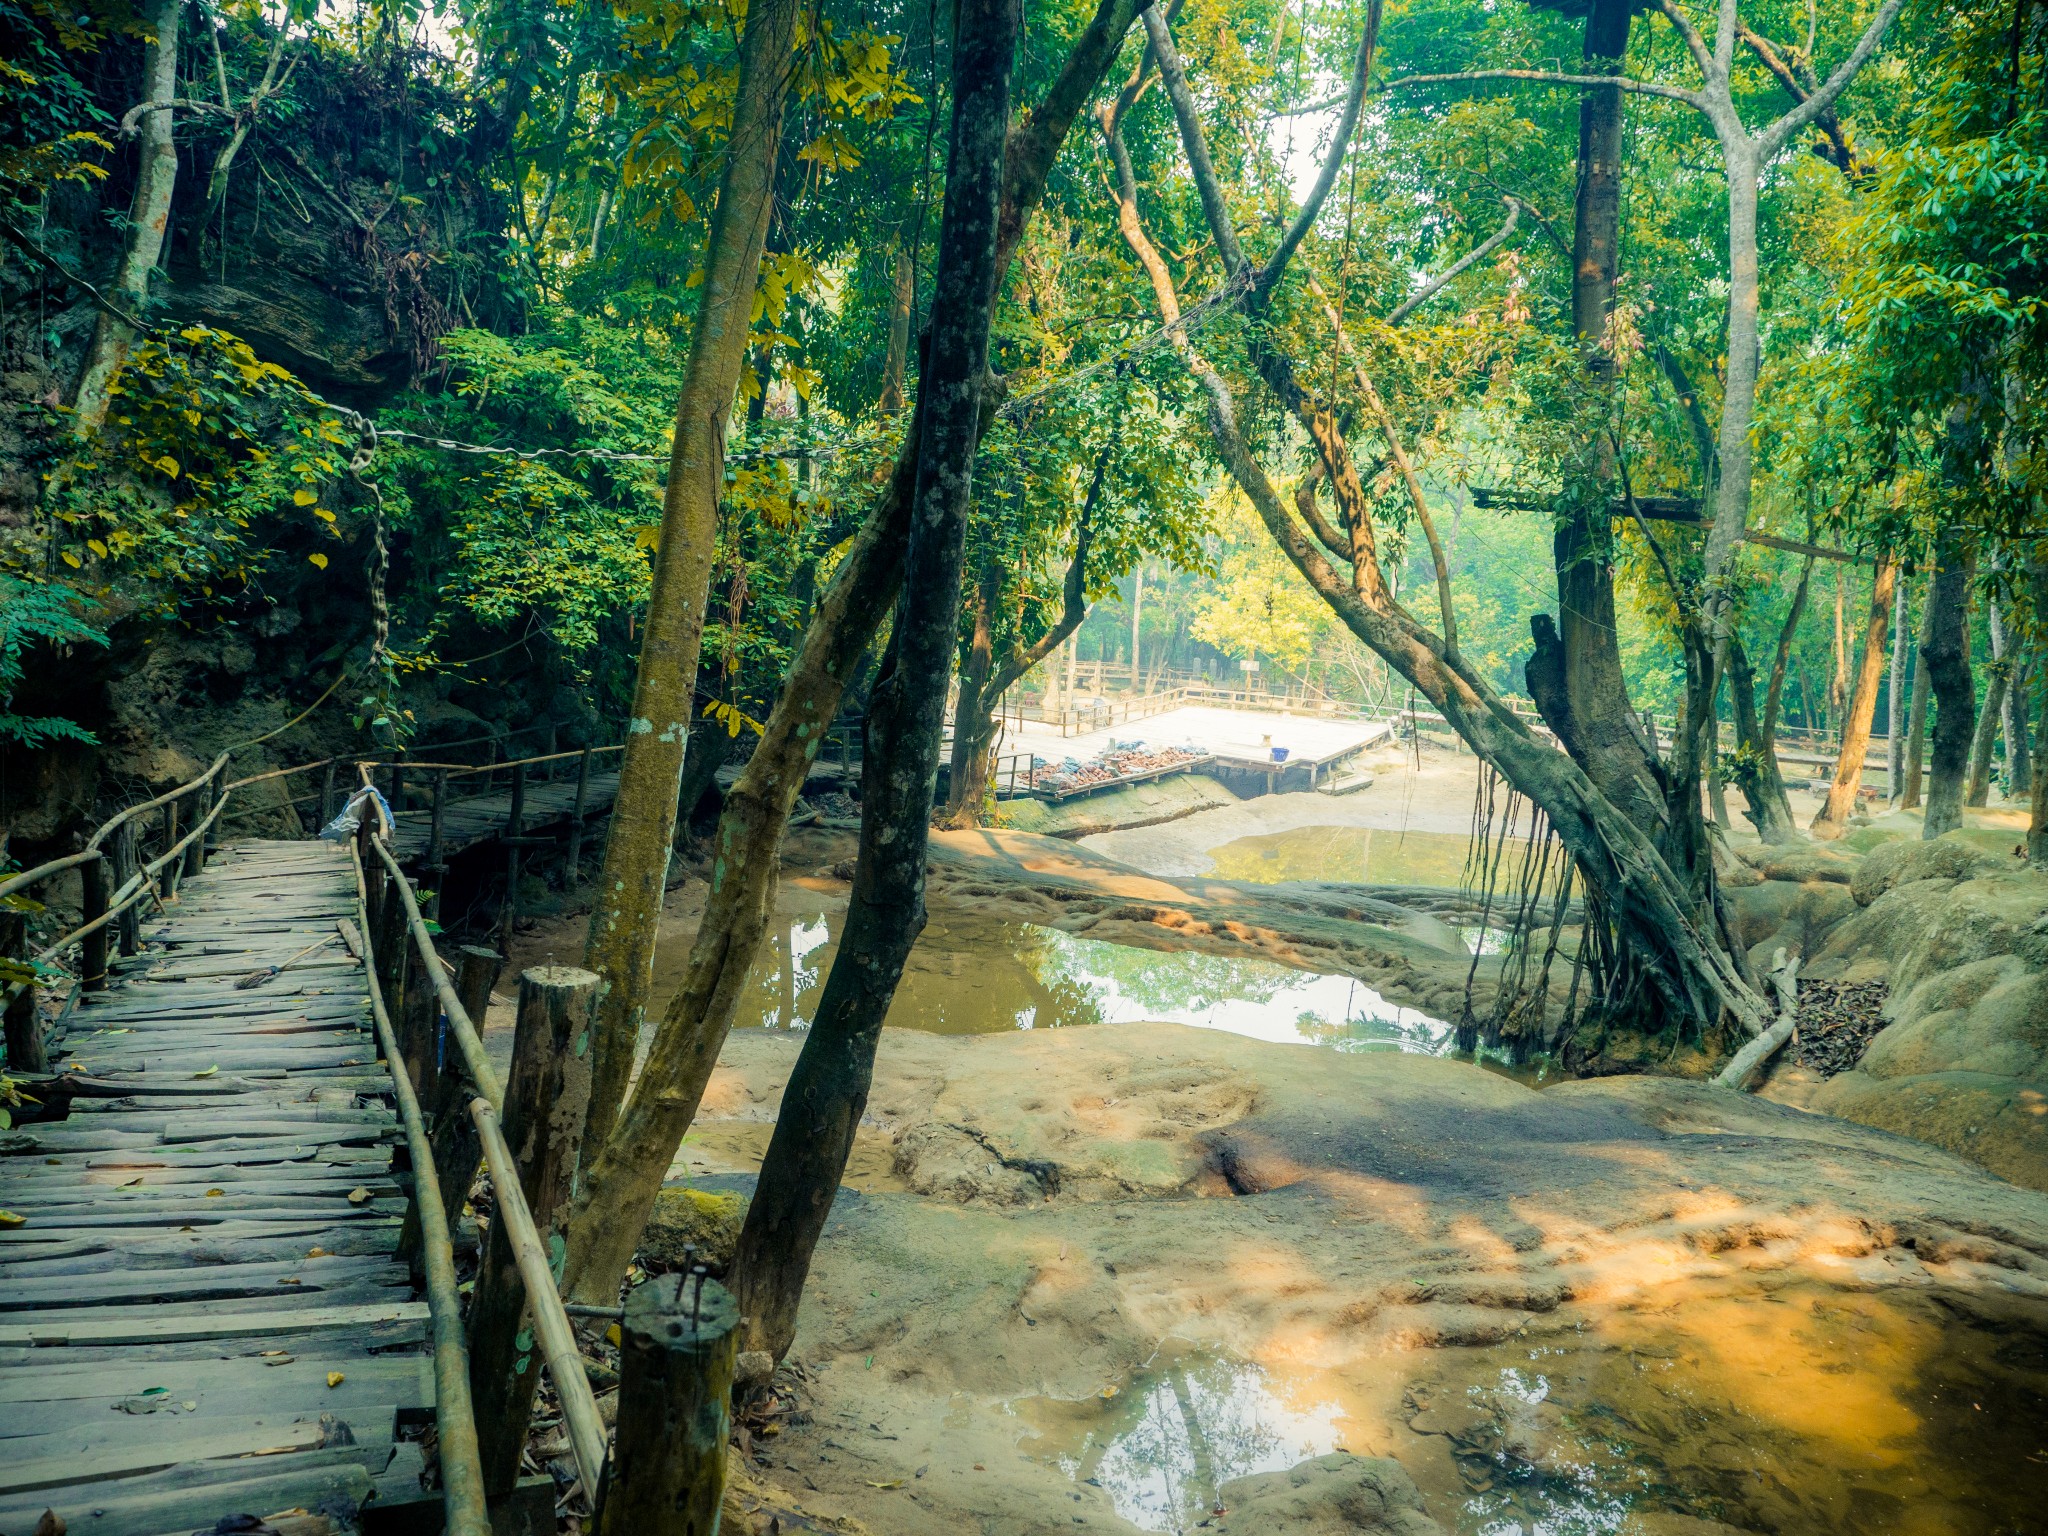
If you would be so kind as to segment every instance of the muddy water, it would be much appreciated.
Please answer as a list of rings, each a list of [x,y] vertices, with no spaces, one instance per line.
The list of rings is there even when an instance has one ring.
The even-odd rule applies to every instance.
[[[1168,953],[1080,938],[1049,928],[936,910],[912,953],[886,1022],[891,1026],[957,1035],[1163,1020],[1219,1029],[1275,1042],[1320,1044],[1347,1050],[1394,1049],[1439,1052],[1449,1047],[1450,1026],[1414,1009],[1394,1005],[1354,978],[1300,971],[1276,963],[1187,952]],[[839,910],[822,906],[781,917],[749,979],[749,998],[735,1027],[807,1029],[814,1015],[835,950]],[[687,961],[687,946],[673,944],[656,955],[656,992],[673,990]]]
[[[1722,1523],[1685,1530],[1800,1536],[2016,1536],[2048,1530],[2048,1344],[2038,1308],[1971,1306],[1913,1291],[1862,1292],[1804,1279],[1768,1288],[1721,1281],[1674,1285],[1645,1307],[1585,1316],[1502,1345],[1390,1356],[1352,1373],[1168,1352],[1111,1395],[1077,1404],[1035,1399],[1015,1403],[1020,1450],[1103,1487],[1126,1518],[1148,1531],[1194,1532],[1229,1480],[1338,1449],[1395,1457],[1419,1484],[1433,1517],[1459,1536],[1618,1536],[1680,1529],[1655,1521],[1663,1513]]]
[[[1236,839],[1208,851],[1220,878],[1268,883],[1290,881],[1408,884],[1459,887],[1463,881],[1471,840],[1462,834],[1341,826],[1312,826]],[[1508,838],[1506,852],[1508,867],[1514,868],[1527,850],[1527,839]]]

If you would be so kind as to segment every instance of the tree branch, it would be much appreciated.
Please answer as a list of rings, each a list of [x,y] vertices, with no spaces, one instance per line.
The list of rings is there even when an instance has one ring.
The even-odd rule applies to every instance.
[[[1199,120],[1182,61],[1157,5],[1148,1],[1141,15],[1175,114],[1201,202],[1227,276],[1236,278],[1247,265]],[[1341,149],[1331,162],[1341,159]]]
[[[1398,306],[1384,322],[1390,326],[1398,325],[1411,313],[1434,297],[1456,278],[1498,247],[1511,236],[1517,227],[1521,203],[1513,196],[1504,196],[1508,214],[1503,224],[1492,236],[1469,252],[1421,290]]]
[[[1744,24],[1738,24],[1738,35],[1797,104],[1806,101],[1811,93],[1808,86],[1769,41]],[[1825,136],[1826,147],[1814,146],[1817,153],[1832,163],[1852,182],[1861,178],[1864,170],[1835,111],[1830,107],[1817,114],[1816,125]]]
[[[1815,121],[1820,113],[1829,109],[1876,50],[1888,28],[1903,6],[1903,0],[1885,0],[1884,4],[1860,37],[1848,56],[1815,91],[1791,111],[1764,130],[1758,137],[1759,149],[1767,156],[1776,152],[1792,135]]]
[[[1454,73],[1409,76],[1388,83],[1386,89],[1390,91],[1414,86],[1492,80],[1516,80],[1579,87],[1603,87],[1679,101],[1703,112],[1707,111],[1705,100],[1699,93],[1679,87],[1622,76],[1579,75],[1548,71],[1512,69],[1490,69]]]
[[[1370,0],[1363,37],[1357,54],[1350,86],[1336,127],[1332,152],[1327,156],[1310,193],[1255,280],[1253,292],[1260,300],[1277,284],[1290,257],[1314,223],[1334,184],[1356,125],[1371,70],[1382,13],[1382,0]]]

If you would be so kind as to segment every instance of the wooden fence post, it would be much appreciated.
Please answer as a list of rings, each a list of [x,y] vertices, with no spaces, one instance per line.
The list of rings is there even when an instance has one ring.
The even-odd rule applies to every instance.
[[[466,1107],[472,1091],[459,1053],[448,1040],[444,1029],[435,1045],[442,1060],[433,1095],[426,1101],[437,1176],[452,1215],[458,1214],[483,1157],[475,1124]],[[477,946],[463,946],[456,951],[455,990],[463,1008],[480,1032],[484,1029],[491,993],[505,960],[495,951]]]
[[[35,982],[29,978],[5,1005],[4,1026],[7,1065],[10,1071],[20,1073],[39,1073],[47,1070],[47,1055],[37,1014],[37,994]],[[26,913],[0,909],[0,958],[25,964],[28,954]],[[0,979],[0,986],[12,984]]]
[[[162,831],[163,847],[166,853],[178,842],[180,819],[178,802],[174,801],[165,806],[162,813]],[[182,880],[183,856],[168,862],[161,873],[162,893],[167,901],[176,897]]]
[[[139,872],[136,822],[132,818],[120,825],[115,832],[113,881],[117,892]],[[124,957],[136,955],[140,947],[140,904],[131,899],[117,916],[114,925],[117,930],[119,954]]]
[[[330,760],[325,766],[320,794],[320,824],[323,829],[331,821],[337,813],[335,797],[336,764]]]
[[[565,859],[569,881],[572,889],[578,877],[587,806],[588,783],[592,749],[586,745],[580,755],[573,811]]]
[[[531,968],[521,976],[518,1017],[502,1118],[505,1139],[519,1167],[521,1187],[536,1228],[553,1250],[566,1217],[590,1094],[590,1017],[600,979],[593,973],[576,967]],[[509,1491],[516,1479],[541,1366],[512,1245],[502,1222],[492,1222],[476,1281],[470,1320],[471,1379],[486,1491],[494,1497]]]
[[[402,761],[395,755],[389,770],[389,782],[390,790],[388,801],[394,821],[405,811],[405,776]]]
[[[447,867],[444,854],[444,815],[448,785],[448,769],[435,770],[430,818],[429,843],[425,869],[434,882],[426,907],[426,915],[438,919],[440,913],[442,888],[445,882]]]
[[[731,1394],[739,1319],[737,1303],[724,1287],[705,1278],[701,1264],[692,1275],[668,1274],[643,1283],[628,1296],[622,1327],[621,1378],[616,1440],[597,1501],[596,1536],[630,1536],[658,1530],[672,1536],[708,1536],[717,1531],[726,1476]]]
[[[386,889],[381,900],[374,943],[377,966],[377,980],[388,1011],[394,1018],[399,1017],[408,965],[411,937],[403,903],[396,890]],[[401,1041],[401,1047],[410,1053],[409,1043]]]
[[[515,935],[518,915],[518,891],[521,866],[524,809],[527,766],[523,762],[512,766],[511,801],[506,832],[507,858],[506,892],[501,912],[501,947],[509,956]]]
[[[104,916],[108,908],[110,891],[107,859],[103,853],[80,866],[82,890],[81,920],[87,923]],[[102,924],[81,940],[81,989],[88,992],[105,989],[108,957],[108,925]]]
[[[194,878],[204,870],[206,845],[210,832],[197,837],[185,852],[183,874],[185,878]],[[210,783],[194,793],[194,816],[195,826],[204,821],[216,797],[216,787]]]

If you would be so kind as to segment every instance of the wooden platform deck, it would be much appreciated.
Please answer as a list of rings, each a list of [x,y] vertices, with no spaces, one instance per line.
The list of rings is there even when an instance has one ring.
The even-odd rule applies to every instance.
[[[419,1498],[420,1448],[397,1437],[403,1423],[431,1420],[433,1393],[426,1310],[395,1253],[406,1193],[392,1160],[402,1137],[370,1023],[367,978],[338,935],[337,920],[357,915],[357,894],[347,848],[318,842],[251,842],[225,847],[145,932],[145,945],[100,992],[87,994],[52,1037],[52,1065],[84,1079],[68,1121],[22,1126],[0,1138],[0,1204],[22,1220],[0,1228],[0,1534],[28,1536],[46,1508],[62,1517],[71,1536],[151,1536],[210,1528],[224,1517],[309,1509],[350,1530],[362,1505]],[[238,977],[291,962],[260,986],[236,989]]]
[[[510,789],[461,798],[453,795],[443,813],[443,849],[445,857],[494,840],[505,834],[511,809]],[[528,782],[524,794],[523,825],[526,835],[536,835],[567,823],[574,815],[576,792],[574,773],[553,781]],[[424,859],[431,843],[431,810],[413,809],[396,815],[391,851],[409,866]],[[616,771],[589,774],[585,797],[585,817],[592,820],[609,812],[616,797],[619,776]]]

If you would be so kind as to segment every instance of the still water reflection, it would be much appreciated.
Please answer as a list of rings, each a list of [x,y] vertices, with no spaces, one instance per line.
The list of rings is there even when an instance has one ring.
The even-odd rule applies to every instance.
[[[889,1025],[954,1035],[1146,1021],[1177,1022],[1276,1042],[1322,1044],[1345,1050],[1395,1049],[1434,1053],[1448,1049],[1451,1027],[1412,1008],[1397,1006],[1354,978],[1301,971],[1272,962],[1187,952],[1162,952],[1078,937],[1045,927],[968,914],[935,912],[910,959],[887,1020]],[[750,1005],[736,1022],[740,1027],[807,1028],[812,1021],[836,948],[837,912],[820,909],[780,918],[750,978]],[[657,957],[657,986],[672,987],[679,981],[687,946],[674,946]]]

